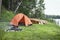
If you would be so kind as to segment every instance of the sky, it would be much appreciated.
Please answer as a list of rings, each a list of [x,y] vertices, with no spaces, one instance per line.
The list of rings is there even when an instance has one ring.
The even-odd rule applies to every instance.
[[[46,10],[45,8],[45,14],[50,15],[60,15],[60,0],[45,0],[44,4],[45,2],[45,6]]]

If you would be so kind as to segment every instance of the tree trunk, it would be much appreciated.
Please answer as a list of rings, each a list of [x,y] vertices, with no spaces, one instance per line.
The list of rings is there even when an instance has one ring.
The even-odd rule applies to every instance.
[[[10,0],[8,0],[8,8],[10,11]]]
[[[2,0],[0,0],[0,16],[1,14],[1,10]]]
[[[22,2],[23,1],[19,2],[18,1],[18,5],[14,12],[15,13],[16,13],[18,9]]]

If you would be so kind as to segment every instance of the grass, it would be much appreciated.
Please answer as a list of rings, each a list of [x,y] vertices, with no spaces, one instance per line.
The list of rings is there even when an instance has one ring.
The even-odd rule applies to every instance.
[[[24,26],[19,26],[19,28],[22,28],[22,31],[14,32],[6,32],[4,36],[3,35],[3,40],[60,40],[60,27],[53,23],[48,23],[50,24],[43,24],[45,25],[39,24],[34,24],[31,26],[26,27]],[[0,26],[4,27],[2,28],[4,29],[8,27],[7,24],[8,26],[8,21],[7,23],[5,22],[0,22]]]

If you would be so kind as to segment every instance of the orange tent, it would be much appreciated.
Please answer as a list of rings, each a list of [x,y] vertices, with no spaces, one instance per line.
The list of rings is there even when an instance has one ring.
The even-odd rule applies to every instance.
[[[21,13],[17,14],[11,21],[10,24],[16,26],[20,25],[18,24],[21,23],[25,24],[25,26],[27,26],[32,24],[32,23],[30,19],[25,15]]]

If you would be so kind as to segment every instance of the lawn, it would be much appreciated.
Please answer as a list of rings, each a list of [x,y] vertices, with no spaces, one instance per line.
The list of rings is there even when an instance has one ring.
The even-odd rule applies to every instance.
[[[49,23],[47,24],[43,24],[45,25],[39,24],[34,24],[31,26],[26,27],[24,26],[20,26],[18,27],[22,29],[22,31],[12,32],[6,32],[4,36],[3,35],[3,40],[60,40],[60,27],[53,23]],[[4,29],[6,29],[7,28],[9,23],[7,22],[0,22],[0,26]]]

